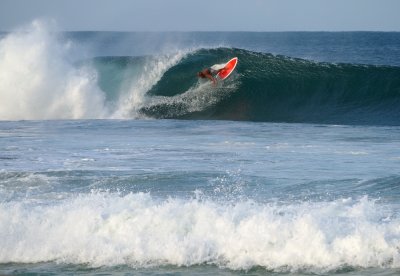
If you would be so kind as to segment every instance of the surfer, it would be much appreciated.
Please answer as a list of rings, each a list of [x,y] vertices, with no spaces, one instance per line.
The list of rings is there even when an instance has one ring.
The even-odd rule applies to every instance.
[[[225,64],[216,64],[208,68],[207,68],[199,72],[198,72],[197,76],[200,78],[207,78],[211,81],[212,81],[214,86],[215,86],[217,82],[215,77],[219,72],[225,68]]]

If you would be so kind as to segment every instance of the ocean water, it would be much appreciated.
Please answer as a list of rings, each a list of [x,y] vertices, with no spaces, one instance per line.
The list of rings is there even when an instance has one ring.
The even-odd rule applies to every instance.
[[[226,33],[222,32],[172,33],[60,32],[44,22],[37,21],[14,32],[0,34],[0,274],[9,275],[336,275],[400,275],[400,34],[372,32],[338,33]],[[220,63],[236,55],[240,60],[234,74],[216,87],[197,79],[196,72],[215,63]]]

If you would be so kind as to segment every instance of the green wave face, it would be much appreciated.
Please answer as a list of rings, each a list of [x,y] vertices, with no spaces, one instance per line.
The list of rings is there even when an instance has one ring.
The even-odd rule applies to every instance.
[[[218,49],[202,49],[189,53],[176,64],[168,69],[146,94],[147,100],[146,104],[140,108],[140,112],[148,117],[159,118],[247,120],[254,121],[312,123],[400,125],[400,67],[344,64],[320,63],[305,60],[248,51],[240,49],[216,48]],[[217,63],[225,62],[236,55],[239,61],[234,73],[225,81],[220,81],[215,88],[207,81],[199,80],[196,75],[198,71]],[[110,61],[120,65],[126,74],[126,66],[135,67],[142,66],[143,62],[140,58],[136,60],[131,58],[120,58]],[[117,75],[123,72],[114,65]],[[133,78],[136,69],[131,70]]]

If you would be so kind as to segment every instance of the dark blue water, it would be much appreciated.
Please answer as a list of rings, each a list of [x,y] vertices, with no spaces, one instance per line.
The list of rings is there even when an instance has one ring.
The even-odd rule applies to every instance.
[[[2,34],[0,42],[0,201],[0,273],[23,275],[77,274],[100,275],[123,275],[130,274],[165,275],[398,275],[400,271],[400,143],[399,99],[400,33],[119,33],[111,32],[51,33],[44,24],[36,23],[22,32]],[[239,64],[232,76],[215,87],[196,78],[196,71],[233,56],[239,56]]]

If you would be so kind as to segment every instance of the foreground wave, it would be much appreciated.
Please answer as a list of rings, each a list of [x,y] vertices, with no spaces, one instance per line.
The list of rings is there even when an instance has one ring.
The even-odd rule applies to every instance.
[[[189,266],[203,264],[210,264],[233,269],[248,269],[260,267],[275,271],[333,271],[348,268],[387,267],[400,268],[399,233],[400,221],[388,209],[365,197],[358,200],[344,199],[329,202],[309,203],[305,202],[285,204],[269,203],[262,204],[249,201],[233,204],[197,199],[188,200],[178,199],[159,200],[143,193],[121,195],[109,193],[91,193],[64,200],[57,204],[39,204],[29,201],[0,203],[0,232],[0,263],[10,262],[31,263],[51,261],[75,264],[88,264],[95,267],[102,266],[127,265],[138,268],[159,265]]]

